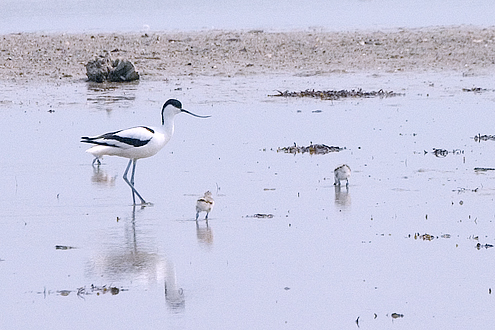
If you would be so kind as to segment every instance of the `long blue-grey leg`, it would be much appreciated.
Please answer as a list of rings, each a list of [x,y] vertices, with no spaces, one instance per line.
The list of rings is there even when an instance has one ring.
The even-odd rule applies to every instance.
[[[93,168],[95,166],[95,162],[98,167],[99,165],[100,167],[101,163],[98,157],[95,157],[92,163]]]
[[[135,195],[137,195],[141,201],[142,204],[147,204],[146,202],[141,196],[135,188],[134,185],[134,177],[136,164],[136,160],[130,159],[123,176],[124,181],[129,185],[133,193],[133,202],[135,206]],[[131,181],[128,180],[127,176],[131,163],[133,163],[133,168],[131,176]]]
[[[123,178],[125,181],[131,188],[133,200],[133,205],[135,205],[135,192],[134,194],[135,187],[134,189],[133,184],[130,183],[127,178],[128,171],[130,167],[132,160],[133,159],[130,159],[123,176]]]
[[[146,202],[141,196],[135,188],[134,185],[134,179],[135,171],[137,160],[138,159],[133,159],[133,168],[131,176],[131,181],[133,192],[134,193],[138,196],[141,201],[142,204],[147,204]],[[134,195],[133,198],[134,203],[135,205]]]
[[[134,179],[136,164],[137,160],[133,160],[133,167],[131,176],[131,180],[130,181],[133,186],[134,186]],[[137,191],[136,192],[137,194]]]
[[[138,159],[134,159],[133,162],[133,170],[131,176],[131,183],[133,186],[134,187],[134,179],[135,171],[137,160]],[[146,202],[137,191],[135,188],[134,188],[133,192],[140,198],[142,204],[147,204]]]

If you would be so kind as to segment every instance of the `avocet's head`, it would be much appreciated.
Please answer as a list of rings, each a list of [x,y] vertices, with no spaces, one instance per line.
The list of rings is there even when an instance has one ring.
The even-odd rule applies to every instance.
[[[203,116],[197,115],[193,113],[182,108],[182,103],[179,101],[175,99],[168,99],[163,106],[162,111],[162,125],[163,125],[165,121],[165,117],[174,116],[179,113],[184,112],[196,117],[203,118],[207,118],[212,116]]]

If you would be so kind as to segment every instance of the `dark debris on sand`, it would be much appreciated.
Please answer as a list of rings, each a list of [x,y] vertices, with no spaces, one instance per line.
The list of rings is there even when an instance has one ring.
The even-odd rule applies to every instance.
[[[443,158],[447,156],[449,154],[457,155],[461,155],[464,154],[464,150],[458,149],[454,149],[450,151],[445,149],[435,148],[433,148],[432,154],[439,158]],[[424,153],[425,155],[429,153],[428,151],[424,150]]]
[[[377,97],[384,98],[405,95],[402,93],[396,93],[392,91],[385,91],[381,89],[377,91],[372,91],[368,92],[361,89],[354,90],[333,90],[319,91],[307,89],[307,90],[298,92],[278,91],[278,94],[270,95],[268,96],[279,97],[306,97],[319,98],[323,100],[336,100],[344,98],[368,98]]]
[[[332,152],[338,152],[344,149],[339,147],[333,146],[328,146],[324,144],[311,144],[308,146],[297,146],[295,143],[294,146],[285,147],[277,149],[277,152],[282,152],[295,154],[299,153],[322,154],[326,154]]]
[[[462,88],[462,91],[465,92],[470,92],[479,93],[488,91],[490,90],[478,87],[474,87],[470,88]]]
[[[253,215],[246,215],[246,218],[260,218],[258,219],[265,218],[270,218],[270,219],[274,217],[274,215],[272,214],[257,213]]]
[[[483,135],[479,134],[473,137],[475,142],[488,141],[495,141],[495,135]]]
[[[45,290],[41,292],[38,292],[38,294],[43,294],[45,297],[49,295],[53,295],[68,296],[72,293],[74,293],[80,298],[85,299],[84,296],[95,295],[99,296],[103,294],[109,293],[112,295],[116,295],[123,291],[128,291],[128,289],[120,288],[113,286],[109,286],[105,285],[101,286],[96,286],[92,284],[90,287],[81,287],[74,290],[54,290],[56,291],[49,290]]]

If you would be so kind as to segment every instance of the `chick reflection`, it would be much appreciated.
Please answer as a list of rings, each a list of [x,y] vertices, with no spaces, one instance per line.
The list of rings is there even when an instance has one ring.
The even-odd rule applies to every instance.
[[[93,166],[93,174],[91,178],[91,181],[95,184],[99,185],[114,186],[115,184],[116,176],[112,176],[108,175],[106,171],[100,169],[100,166]]]
[[[200,225],[200,224],[197,220],[196,223],[196,231],[198,243],[204,248],[208,249],[209,250],[212,248],[213,244],[213,234],[207,220],[204,225]]]
[[[349,189],[347,185],[346,187],[342,189],[340,185],[336,185],[334,186],[335,192],[335,203],[338,207],[342,207],[345,208],[351,205],[351,197],[349,193]]]
[[[115,226],[115,232],[110,232],[106,231],[104,239],[99,241],[105,242],[88,262],[86,272],[88,277],[101,279],[115,285],[120,282],[127,282],[131,283],[135,286],[151,287],[164,285],[166,302],[168,307],[175,312],[179,312],[184,309],[185,301],[182,293],[182,289],[178,288],[175,268],[172,263],[162,256],[155,252],[157,249],[152,242],[153,238],[143,232],[143,229],[138,226],[138,230],[136,230],[136,207],[133,205],[131,219],[119,219],[119,226]],[[124,222],[124,231],[122,236],[120,222]]]

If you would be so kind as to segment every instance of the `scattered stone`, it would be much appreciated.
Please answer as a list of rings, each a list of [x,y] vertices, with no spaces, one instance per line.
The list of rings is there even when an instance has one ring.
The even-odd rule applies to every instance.
[[[86,73],[89,80],[100,83],[107,81],[112,82],[123,82],[137,80],[139,79],[139,74],[135,70],[134,64],[128,60],[120,58],[114,60],[107,54],[106,56],[97,58],[93,61],[89,61],[86,65]]]

